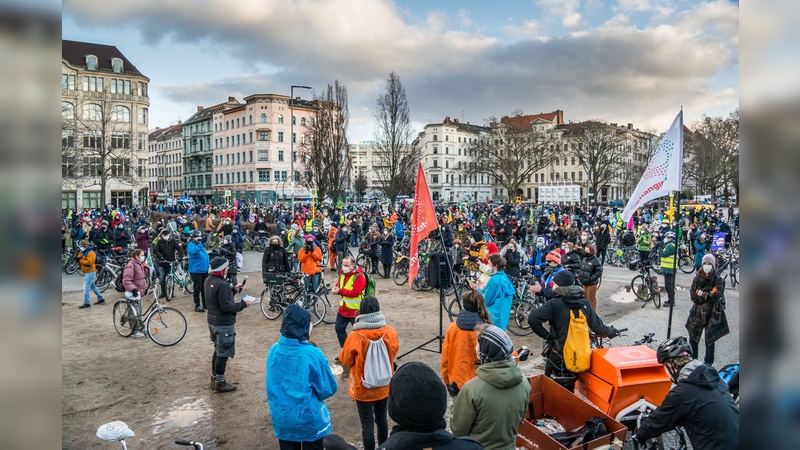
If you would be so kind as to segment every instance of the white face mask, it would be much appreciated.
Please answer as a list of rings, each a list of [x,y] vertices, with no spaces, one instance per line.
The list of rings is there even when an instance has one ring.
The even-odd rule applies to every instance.
[[[165,235],[164,238],[165,241],[169,241],[171,238],[171,236],[169,235]]]
[[[353,268],[351,267],[344,267],[343,265],[342,270],[342,272],[346,274],[352,272]]]
[[[139,260],[140,262],[144,262],[146,258],[144,255],[140,255]]]
[[[702,267],[704,272],[706,273],[710,273],[713,269],[713,266],[709,264],[704,264]]]

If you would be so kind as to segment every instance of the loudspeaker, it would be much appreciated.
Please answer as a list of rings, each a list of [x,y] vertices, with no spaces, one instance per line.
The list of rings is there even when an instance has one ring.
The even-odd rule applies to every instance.
[[[445,252],[438,252],[436,253],[432,253],[428,264],[427,279],[428,285],[434,288],[445,289],[449,288],[452,284],[450,270],[448,266],[451,262],[449,259],[449,254]]]

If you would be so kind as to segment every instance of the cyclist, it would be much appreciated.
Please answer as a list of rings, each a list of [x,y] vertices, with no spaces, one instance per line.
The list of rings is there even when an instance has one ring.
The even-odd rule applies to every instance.
[[[113,238],[113,234],[109,231],[108,226],[108,222],[104,220],[101,224],[100,228],[94,230],[90,235],[90,239],[99,253],[100,251],[101,253],[110,251]]]
[[[159,279],[161,287],[159,298],[165,298],[166,286],[166,278],[170,271],[171,263],[176,262],[176,252],[179,257],[183,257],[183,246],[179,240],[173,240],[170,231],[166,228],[161,231],[160,236],[154,250],[154,256],[158,259]]]
[[[676,235],[674,231],[667,231],[664,235],[662,244],[659,249],[659,253],[661,257],[660,267],[664,277],[664,283],[668,296],[668,301],[664,303],[664,306],[674,306],[675,294],[675,286],[674,288],[675,274],[676,250],[675,239]]]
[[[684,337],[680,336],[665,341],[658,347],[657,354],[658,362],[663,365],[675,385],[667,395],[661,405],[641,422],[633,437],[641,443],[679,426],[685,427],[692,448],[696,450],[717,449],[739,449],[739,412],[725,382],[723,382],[714,368],[692,358],[690,345]]]
[[[570,316],[573,310],[580,310],[586,318],[588,326],[596,335],[604,337],[614,337],[619,333],[612,327],[606,326],[591,306],[581,287],[575,285],[575,277],[570,271],[560,270],[553,278],[552,290],[555,296],[549,301],[532,312],[528,318],[528,322],[534,332],[547,342],[550,352],[545,355],[546,360],[545,375],[560,378],[559,383],[572,392],[577,376],[573,373],[566,370],[563,360],[563,349],[566,341],[570,323]],[[543,322],[550,322],[550,331],[544,328]]]
[[[209,256],[204,246],[205,240],[201,231],[195,230],[190,233],[190,239],[187,245],[187,251],[189,263],[188,271],[192,279],[193,285],[193,298],[196,312],[205,312],[207,303],[203,286],[208,275],[209,265]],[[202,307],[200,301],[202,296]]]
[[[544,298],[548,300],[554,297],[554,277],[559,273],[563,271],[570,272],[561,266],[561,253],[557,250],[552,250],[545,258],[547,266],[543,273],[541,284],[535,284],[530,288],[530,292],[534,294],[540,293]]]
[[[542,237],[537,237],[535,241],[535,247],[532,252],[530,258],[527,262],[528,265],[533,266],[533,274],[538,277],[542,276],[547,264],[545,258],[547,255],[548,251],[545,245],[545,239]]]
[[[122,280],[123,286],[126,292],[126,297],[136,302],[137,308],[137,313],[141,315],[142,311],[142,304],[141,297],[142,293],[146,292],[147,282],[146,284],[147,275],[144,266],[146,257],[144,253],[141,249],[135,249],[131,254],[131,258],[124,268]],[[142,338],[145,336],[137,324],[137,328],[131,336],[135,338]]]
[[[638,233],[637,240],[640,261],[646,261],[649,256],[651,245],[651,236],[648,230],[648,225],[642,224]]]
[[[237,252],[241,252],[243,248],[244,239],[242,235],[239,230],[240,230],[238,226],[234,225],[230,236],[233,244]]]
[[[262,276],[265,284],[275,280],[274,275],[279,274],[283,274],[291,272],[290,255],[284,248],[280,236],[273,236],[269,238],[268,246],[263,253],[262,262]]]

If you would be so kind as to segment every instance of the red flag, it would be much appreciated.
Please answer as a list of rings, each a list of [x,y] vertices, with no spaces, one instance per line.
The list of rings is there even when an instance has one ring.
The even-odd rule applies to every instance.
[[[418,250],[418,243],[426,238],[431,231],[437,229],[437,224],[435,212],[432,203],[427,183],[421,162],[418,167],[414,201],[411,224],[410,256],[409,271],[409,286],[417,276],[419,267]]]

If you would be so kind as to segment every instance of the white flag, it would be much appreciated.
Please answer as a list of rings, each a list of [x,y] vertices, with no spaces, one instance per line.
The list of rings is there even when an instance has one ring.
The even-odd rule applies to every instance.
[[[656,150],[635,190],[626,205],[621,218],[627,223],[638,208],[649,201],[656,198],[669,195],[670,191],[679,191],[682,184],[683,134],[682,110],[677,116]]]

